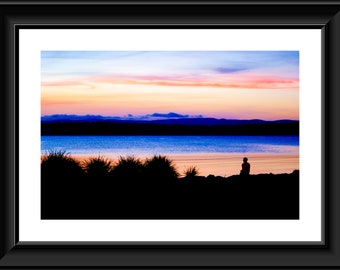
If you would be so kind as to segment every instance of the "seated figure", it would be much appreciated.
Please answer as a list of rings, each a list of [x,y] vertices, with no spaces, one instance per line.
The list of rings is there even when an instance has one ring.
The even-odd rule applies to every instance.
[[[245,157],[244,156],[242,166],[242,170],[240,171],[240,175],[249,175],[250,173],[250,164],[248,163],[248,159],[249,158]]]

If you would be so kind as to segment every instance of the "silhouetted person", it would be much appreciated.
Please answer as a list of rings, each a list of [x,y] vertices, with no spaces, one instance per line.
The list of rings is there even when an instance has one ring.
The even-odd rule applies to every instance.
[[[250,171],[250,164],[248,162],[248,158],[244,157],[243,160],[242,166],[242,170],[240,171],[240,175],[249,175]]]

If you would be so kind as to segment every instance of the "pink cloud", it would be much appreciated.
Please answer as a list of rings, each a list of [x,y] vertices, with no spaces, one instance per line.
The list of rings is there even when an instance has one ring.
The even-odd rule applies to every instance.
[[[66,81],[42,82],[41,85],[48,87],[64,87],[85,86],[94,89],[96,84],[123,84],[148,85],[192,87],[206,87],[229,88],[267,89],[288,89],[299,90],[299,79],[292,77],[268,76],[261,74],[246,74],[242,73],[236,74],[214,74],[208,74],[197,76],[188,76],[184,77],[176,76],[136,76],[132,77],[126,76],[100,76],[77,79]]]
[[[196,78],[180,77],[172,77],[168,76],[160,77],[149,77],[144,76],[131,78],[108,76],[104,76],[91,78],[91,82],[113,84],[138,84],[149,85],[172,86],[208,87],[235,88],[273,89],[292,89],[299,90],[299,78],[285,78],[264,76],[246,75],[231,75],[217,74],[219,75],[214,75]]]

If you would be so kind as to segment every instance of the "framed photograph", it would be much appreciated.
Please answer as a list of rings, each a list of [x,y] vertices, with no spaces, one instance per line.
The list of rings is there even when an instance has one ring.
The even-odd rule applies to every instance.
[[[147,268],[221,268],[296,267],[310,268],[340,267],[339,211],[338,156],[339,150],[338,95],[340,56],[338,51],[340,27],[339,2],[316,3],[268,2],[161,3],[75,2],[13,3],[0,2],[2,21],[2,115],[2,196],[0,268],[26,267]]]

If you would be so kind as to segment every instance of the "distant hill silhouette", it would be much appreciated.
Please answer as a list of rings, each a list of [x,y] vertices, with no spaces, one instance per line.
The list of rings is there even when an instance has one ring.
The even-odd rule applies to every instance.
[[[73,115],[59,115],[43,116],[41,119],[41,135],[299,135],[299,121],[286,119],[273,121],[268,121],[257,119],[246,120],[206,118],[202,117],[193,118],[184,116],[179,118],[175,118],[176,114],[166,114],[171,117],[164,119],[148,120],[138,119],[124,119],[117,117],[109,117],[97,115],[87,115],[83,116]],[[152,118],[159,115],[153,114]]]

